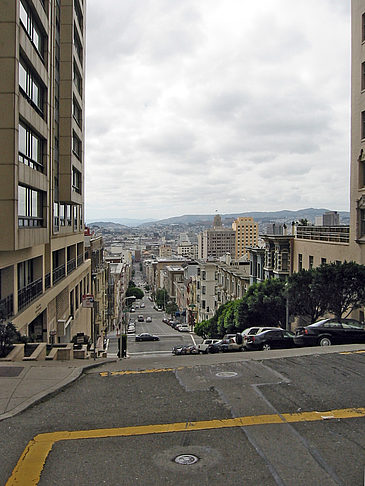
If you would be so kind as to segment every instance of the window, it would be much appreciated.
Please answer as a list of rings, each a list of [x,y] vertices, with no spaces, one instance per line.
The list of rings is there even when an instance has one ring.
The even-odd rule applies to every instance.
[[[57,232],[59,229],[59,204],[56,202],[54,202],[54,208],[53,212],[54,216],[54,228]]]
[[[362,16],[362,41],[365,41],[365,12]]]
[[[363,62],[361,66],[361,90],[364,90],[365,88],[365,62]]]
[[[19,63],[19,83],[20,91],[30,104],[35,108],[43,115],[43,88],[40,82],[36,78],[29,67],[21,60]]]
[[[24,0],[20,0],[20,22],[23,26],[29,37],[33,45],[39,53],[42,58],[43,56],[43,37],[40,29],[36,22],[29,6]]]
[[[42,215],[43,209],[43,201],[42,192],[23,186],[18,185],[18,225],[22,227],[41,227],[43,224],[43,219]]]
[[[83,18],[82,13],[78,0],[75,0],[74,4],[76,16],[78,21],[79,26],[82,32],[83,28]]]
[[[365,137],[365,111],[362,111],[361,114],[361,138],[364,139]]]
[[[359,214],[360,212],[360,226],[359,224],[360,230],[360,237],[361,237],[365,236],[365,209],[360,209]]]
[[[80,139],[78,138],[75,132],[73,132],[72,145],[72,150],[76,157],[81,160],[81,157],[82,147]]]
[[[73,209],[74,225],[74,230],[77,230],[78,224],[78,206],[75,205]]]
[[[60,204],[59,209],[59,222],[60,226],[65,226],[65,220],[66,220],[65,216],[66,210],[66,206],[64,204]]]
[[[70,315],[73,316],[74,316],[74,291],[73,289],[70,293]]]
[[[66,205],[65,208],[66,216],[67,226],[71,226],[72,224],[72,214],[71,210],[72,206],[70,205]]]
[[[19,161],[38,171],[43,172],[43,142],[41,138],[32,131],[29,127],[22,123],[19,124],[18,141]]]
[[[82,123],[82,112],[80,107],[74,97],[73,100],[73,117],[79,126],[81,127]]]
[[[313,265],[314,257],[310,255],[309,258],[309,269],[312,269],[313,267]]]
[[[78,57],[81,65],[83,64],[83,51],[81,42],[79,36],[77,32],[76,26],[74,24],[74,46]]]
[[[18,288],[21,289],[33,282],[33,260],[27,260],[18,264],[17,268],[18,274]]]
[[[321,265],[325,265],[327,263],[327,259],[325,258],[321,258]]]
[[[79,71],[77,67],[76,62],[74,62],[73,71],[73,81],[80,95],[81,97],[82,95],[82,79]]]
[[[81,174],[78,170],[73,167],[72,170],[72,190],[77,193],[80,194],[81,194]]]

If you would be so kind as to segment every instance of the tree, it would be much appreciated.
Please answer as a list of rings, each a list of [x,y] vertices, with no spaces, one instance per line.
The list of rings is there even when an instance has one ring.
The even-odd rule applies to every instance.
[[[285,283],[278,279],[273,278],[251,285],[242,299],[246,307],[243,309],[239,304],[237,311],[237,315],[242,315],[244,309],[245,322],[245,327],[260,326],[273,326],[284,325],[285,321],[286,311]]]
[[[299,220],[299,225],[302,226],[308,226],[309,224],[309,223],[308,219],[304,218],[303,220],[303,218]]]
[[[169,302],[170,298],[165,288],[162,289],[158,289],[156,292],[155,297],[155,301],[158,307],[164,309],[165,309],[167,303]]]
[[[220,315],[217,316],[217,327],[219,334],[223,336],[224,334],[231,333],[235,333],[238,331],[237,322],[237,310],[240,304],[240,300],[233,300],[235,301],[230,301],[223,305],[220,309],[222,309]]]
[[[303,270],[290,276],[288,279],[288,294],[290,313],[295,316],[302,316],[308,319],[312,323],[325,314],[327,307],[327,301],[322,291],[319,291],[319,287],[315,284],[317,272],[317,269],[311,269],[309,270]]]
[[[127,291],[126,292],[126,297],[136,296],[136,299],[141,299],[144,297],[144,293],[143,292],[140,288],[136,287],[128,287]],[[130,301],[129,302],[130,304]]]
[[[322,265],[316,269],[315,277],[313,285],[313,290],[321,295],[326,304],[326,308],[327,312],[332,313],[337,319],[341,319],[345,314],[345,318],[355,309],[365,305],[365,266],[352,262],[346,262],[342,263],[334,263]]]
[[[128,288],[131,287],[136,287],[136,285],[134,281],[132,280],[130,280],[128,284]]]
[[[166,313],[172,317],[173,317],[178,310],[178,307],[176,303],[174,302],[168,302],[165,307]]]
[[[196,334],[204,339],[211,337],[217,337],[218,333],[216,323],[216,319],[214,322],[213,318],[211,319],[202,321],[202,322],[196,324],[194,328],[194,330],[195,334]]]
[[[0,357],[4,357],[8,354],[11,349],[13,344],[21,341],[21,337],[19,332],[13,324],[10,322],[6,324],[0,324]]]

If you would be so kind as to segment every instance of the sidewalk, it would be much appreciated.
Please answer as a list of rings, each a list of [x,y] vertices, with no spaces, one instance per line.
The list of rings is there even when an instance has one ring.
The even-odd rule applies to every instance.
[[[0,362],[0,421],[14,416],[45,397],[61,389],[79,378],[85,370],[108,363],[114,362],[114,359],[99,358],[95,360],[78,360],[47,362]]]

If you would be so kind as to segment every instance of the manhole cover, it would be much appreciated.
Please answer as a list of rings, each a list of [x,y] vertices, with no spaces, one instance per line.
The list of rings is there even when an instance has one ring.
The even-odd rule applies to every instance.
[[[183,465],[191,465],[197,463],[199,459],[197,456],[188,454],[183,454],[185,455],[180,455],[176,457],[174,461],[178,464]]]
[[[226,371],[228,372],[220,372],[216,373],[216,376],[226,378],[237,376],[237,373],[236,372],[232,372]]]

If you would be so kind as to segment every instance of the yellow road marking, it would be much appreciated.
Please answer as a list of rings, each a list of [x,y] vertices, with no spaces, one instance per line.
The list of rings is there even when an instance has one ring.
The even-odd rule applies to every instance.
[[[109,376],[123,375],[136,374],[157,373],[174,371],[183,369],[183,367],[178,367],[176,368],[170,368],[156,369],[136,370],[126,370],[122,371],[106,372],[99,372],[100,376],[104,377]]]
[[[333,419],[344,419],[365,417],[365,407],[361,408],[354,408],[342,409],[320,412],[316,411],[312,412],[291,413],[250,416],[227,419],[192,422],[187,422],[116,428],[73,431],[62,431],[37,435],[27,445],[5,486],[36,486],[40,480],[41,474],[48,456],[54,444],[60,441],[134,436],[187,431],[215,429],[271,424],[278,424],[328,420]]]
[[[352,354],[358,354],[365,353],[365,350],[358,350],[356,351],[352,351],[340,352],[339,354],[345,355]]]

